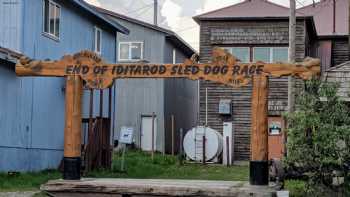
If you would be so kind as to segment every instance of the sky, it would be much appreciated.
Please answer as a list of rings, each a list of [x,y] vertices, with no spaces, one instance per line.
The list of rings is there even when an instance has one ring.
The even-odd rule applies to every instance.
[[[159,4],[158,15],[158,25],[170,29],[174,31],[195,49],[198,51],[199,45],[199,26],[193,21],[192,17],[197,15],[241,2],[245,0],[158,0]],[[151,23],[153,23],[153,4],[154,0],[84,0],[89,3],[122,14],[141,20]],[[296,0],[297,7],[310,4],[314,1],[311,0]],[[272,2],[289,7],[289,0],[269,0]]]

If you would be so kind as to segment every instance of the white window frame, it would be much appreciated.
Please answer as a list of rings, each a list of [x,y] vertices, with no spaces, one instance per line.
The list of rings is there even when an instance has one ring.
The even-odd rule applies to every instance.
[[[233,55],[234,55],[232,52],[232,50],[233,48],[238,49],[247,49],[248,51],[248,62],[241,62],[244,63],[250,63],[250,58],[251,60],[250,55],[251,55],[250,52],[251,54],[250,47],[222,47],[227,50]]]
[[[121,41],[120,43],[119,41],[118,52],[118,60],[121,61],[129,61],[129,62],[131,61],[136,62],[144,59],[143,55],[144,47],[144,42],[140,41],[129,41],[123,42],[125,41]],[[140,59],[132,59],[131,56],[131,45],[136,43],[137,44],[141,44],[141,55]],[[128,44],[129,46],[129,58],[127,59],[122,59],[121,56],[121,45],[123,44]]]
[[[94,28],[94,52],[100,55],[102,54],[102,31],[103,33],[102,29],[97,27],[96,25]],[[100,40],[99,47],[100,51],[98,51],[97,38],[98,32],[100,32]]]
[[[48,32],[45,31],[45,4],[46,2],[49,3],[48,14],[49,18],[50,16],[50,4],[53,4],[55,7],[55,17],[56,15],[56,7],[58,7],[60,11],[59,16],[58,16],[60,20],[60,24],[61,24],[61,17],[62,10],[60,5],[54,1],[52,0],[43,0],[43,7],[42,11],[43,11],[42,15],[43,17],[43,21],[42,30],[43,34],[53,39],[58,41],[60,37],[61,30],[59,31],[59,35],[57,36],[55,35],[56,31],[56,21],[54,24],[54,34],[50,33],[50,26],[48,23]],[[60,26],[59,24],[59,28],[61,28],[61,25]],[[50,23],[50,20],[47,21]]]
[[[254,62],[258,61],[255,59],[255,49],[260,48],[268,48],[269,50],[269,62],[264,62],[266,63],[270,63],[274,62],[273,55],[273,49],[280,48],[289,50],[288,49],[288,47],[274,47],[264,46],[262,47],[252,47],[253,49],[252,51],[253,55],[252,53],[253,57],[252,55],[253,59],[253,63]]]
[[[174,48],[172,52],[173,53],[172,55],[173,61],[172,59],[173,62],[171,63],[176,64],[176,49]]]

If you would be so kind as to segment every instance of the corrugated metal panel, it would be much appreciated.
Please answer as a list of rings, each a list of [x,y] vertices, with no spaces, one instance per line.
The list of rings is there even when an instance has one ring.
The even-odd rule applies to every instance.
[[[174,148],[176,153],[179,149],[179,129],[182,128],[186,132],[197,124],[198,106],[198,82],[186,79],[165,79],[164,90],[164,98],[165,102],[164,106],[165,114],[164,118],[165,120],[165,147],[167,153],[171,153],[172,137],[172,123],[171,116],[174,115],[175,124],[174,143]],[[181,50],[175,48],[173,44],[167,41],[165,47],[164,53],[165,63],[173,63],[173,50],[175,49],[176,63],[183,63],[186,58],[187,58]]]
[[[154,111],[157,116],[157,139],[158,137],[156,150],[164,151],[164,83],[164,79],[118,79],[116,83],[117,90],[116,95],[116,117],[115,122],[116,126],[115,135],[115,139],[119,139],[119,131],[122,126],[130,126],[134,127],[136,132],[135,136],[136,142],[139,146],[140,142],[140,135],[141,115],[151,115]],[[152,29],[122,20],[116,20],[121,24],[129,29],[131,34],[127,35],[118,34],[118,42],[127,41],[140,41],[144,43],[143,55],[145,60],[154,63],[164,63],[164,52],[165,34]]]
[[[11,49],[17,51],[21,51],[22,19],[22,7],[23,3],[22,0],[0,0],[0,46],[3,47]]]

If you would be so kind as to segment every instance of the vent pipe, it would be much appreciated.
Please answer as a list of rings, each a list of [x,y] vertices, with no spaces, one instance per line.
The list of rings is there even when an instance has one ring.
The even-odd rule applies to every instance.
[[[154,25],[157,26],[158,26],[158,0],[154,0]]]

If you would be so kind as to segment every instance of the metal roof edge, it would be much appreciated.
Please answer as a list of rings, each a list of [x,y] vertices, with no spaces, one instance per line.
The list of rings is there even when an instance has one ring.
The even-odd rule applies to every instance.
[[[326,72],[332,71],[340,68],[347,65],[350,65],[350,61],[345,61],[347,62],[344,62],[336,66],[332,67],[328,69],[327,70]]]
[[[123,33],[124,34],[129,34],[129,30],[125,27],[116,22],[111,21],[92,8],[90,4],[89,4],[83,0],[72,0],[73,2],[81,8],[87,11],[92,14],[99,19],[105,22],[111,26],[119,32]]]
[[[119,19],[128,21],[128,22],[137,24],[147,28],[153,29],[153,30],[161,32],[166,34],[166,37],[173,37],[178,40],[178,42],[184,46],[188,50],[192,51],[193,54],[197,54],[196,50],[194,49],[185,41],[175,32],[171,30],[160,27],[149,23],[132,18],[106,9],[94,6],[93,5],[94,9],[95,9],[99,12],[109,15],[109,16],[119,18]]]

